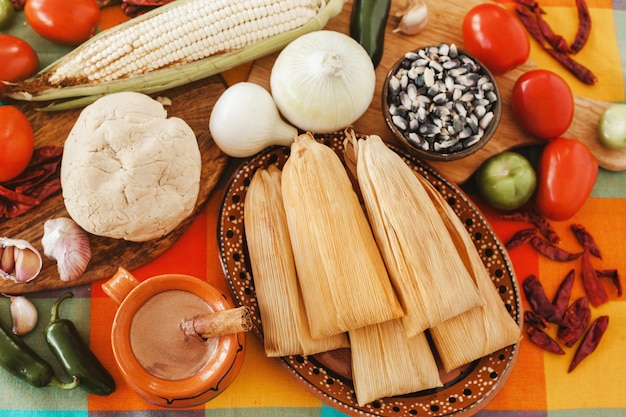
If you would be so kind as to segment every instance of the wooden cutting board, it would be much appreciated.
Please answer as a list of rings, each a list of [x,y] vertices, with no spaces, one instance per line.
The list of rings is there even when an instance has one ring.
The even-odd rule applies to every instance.
[[[462,22],[466,13],[475,5],[484,2],[480,0],[426,0],[429,12],[429,21],[425,30],[414,36],[408,36],[393,32],[399,21],[397,14],[403,7],[405,1],[394,1],[386,30],[384,52],[382,60],[376,71],[377,84],[373,101],[364,115],[354,123],[354,128],[357,132],[365,134],[377,134],[385,140],[403,146],[394,139],[383,118],[381,108],[382,84],[387,73],[396,61],[407,51],[430,45],[436,45],[442,42],[453,43],[463,49]],[[464,183],[485,159],[495,154],[517,147],[542,142],[522,132],[515,123],[510,108],[510,97],[513,85],[520,75],[536,67],[531,61],[504,75],[496,77],[503,99],[503,112],[501,122],[495,135],[489,143],[475,154],[461,160],[446,162],[434,162],[430,163],[449,179],[457,183]],[[573,122],[569,129],[563,136],[576,138],[587,144],[603,168],[614,171],[626,170],[626,151],[611,151],[603,147],[597,140],[596,127],[599,116],[611,103],[580,97],[575,97],[576,108]],[[248,79],[269,89],[269,76],[277,53],[255,61]],[[349,23],[352,1],[348,1],[344,6],[342,13],[330,21],[326,28],[349,34]]]
[[[90,235],[90,243],[92,258],[85,273],[76,281],[64,282],[59,279],[55,260],[45,258],[41,244],[44,222],[49,219],[68,215],[60,193],[46,200],[42,204],[25,214],[15,219],[0,219],[0,235],[12,238],[19,238],[28,240],[40,251],[44,260],[43,268],[39,276],[28,283],[16,284],[11,281],[0,279],[0,293],[9,294],[17,294],[30,293],[43,290],[67,288],[111,277],[120,265],[132,270],[156,258],[175,243],[201,211],[218,181],[228,162],[227,156],[221,152],[210,137],[208,129],[210,112],[216,100],[226,88],[222,77],[216,76],[155,95],[170,98],[172,105],[167,107],[169,117],[180,117],[187,122],[196,133],[201,154],[202,164],[200,191],[195,211],[174,230],[164,237],[150,241],[139,243]],[[62,146],[81,110],[73,110],[62,112],[38,112],[33,104],[12,103],[25,112],[31,122],[34,130],[36,146],[47,145]]]

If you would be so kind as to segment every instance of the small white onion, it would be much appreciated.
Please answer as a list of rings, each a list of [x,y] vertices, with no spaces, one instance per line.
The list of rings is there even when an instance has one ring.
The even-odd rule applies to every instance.
[[[210,115],[209,127],[212,138],[220,149],[229,156],[243,158],[251,156],[272,145],[279,145],[288,146],[293,142],[298,133],[296,128],[286,123],[281,117],[270,93],[260,85],[250,82],[239,82],[229,87],[217,100]]]
[[[290,123],[302,130],[314,133],[327,133],[344,129],[356,121],[368,108],[373,98],[376,81],[375,69],[369,56],[363,47],[348,35],[328,30],[323,30],[308,33],[297,38],[285,47],[278,56],[271,71],[270,80],[271,93],[280,112]]]

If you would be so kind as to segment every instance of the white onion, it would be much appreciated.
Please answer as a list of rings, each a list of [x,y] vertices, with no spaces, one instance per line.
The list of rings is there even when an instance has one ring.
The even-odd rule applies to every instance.
[[[349,36],[335,31],[321,30],[300,36],[285,47],[278,56],[271,71],[270,80],[271,93],[280,112],[286,120],[301,130],[316,133],[327,133],[344,129],[356,121],[367,110],[373,98],[376,80],[375,71],[372,62],[364,48],[356,41]]]
[[[291,144],[297,135],[297,129],[289,125],[282,120],[270,93],[260,85],[250,82],[239,82],[226,89],[216,102],[210,115],[209,128],[213,139],[217,145],[223,152],[232,157],[243,158],[251,156],[272,145],[280,145],[287,146]]]

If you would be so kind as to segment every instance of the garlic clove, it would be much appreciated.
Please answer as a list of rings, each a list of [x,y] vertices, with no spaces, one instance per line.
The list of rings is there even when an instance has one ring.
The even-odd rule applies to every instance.
[[[39,251],[32,246],[28,241],[21,239],[13,239],[2,237],[0,239],[0,247],[2,251],[0,258],[0,276],[5,279],[13,281],[17,283],[22,283],[30,281],[38,275],[43,265],[43,261]]]
[[[14,268],[14,246],[3,247],[2,255],[0,261],[0,268],[7,273],[13,272]]]
[[[17,335],[21,336],[26,334],[33,330],[37,323],[38,319],[38,312],[34,304],[30,300],[23,296],[10,296],[10,302],[11,300],[10,309],[13,323],[12,332]]]
[[[415,35],[422,31],[427,26],[428,20],[428,9],[424,0],[409,0],[406,9],[402,12],[398,13],[398,15],[401,19],[396,29],[393,30],[394,33],[400,32],[406,35]]]
[[[61,217],[48,220],[44,223],[44,234],[42,240],[45,255],[57,261],[57,267],[61,280],[66,281],[71,281],[76,279],[83,274],[86,269],[91,258],[91,252],[88,234],[75,222],[71,219],[67,217]]]
[[[29,280],[33,275],[33,271],[40,271],[42,261],[40,255],[30,250],[16,250],[14,260],[15,258],[15,276],[18,282],[25,282]]]

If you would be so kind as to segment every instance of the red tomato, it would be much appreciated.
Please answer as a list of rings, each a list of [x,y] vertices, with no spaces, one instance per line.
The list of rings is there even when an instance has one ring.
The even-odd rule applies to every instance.
[[[520,126],[530,134],[541,139],[549,140],[559,137],[567,131],[573,119],[575,107],[573,93],[565,80],[555,73],[547,70],[539,69],[529,71],[520,76],[514,85],[511,97],[512,114]]]
[[[494,74],[503,74],[524,63],[528,59],[530,51],[530,42],[527,32],[519,20],[503,6],[495,3],[482,3],[469,10],[464,19],[462,27],[463,36],[466,50],[480,61]]]
[[[0,66],[0,81],[6,81],[15,82],[26,78],[34,74],[39,69],[39,60],[37,55],[33,48],[25,41],[17,37],[5,34],[0,34],[0,62],[3,62]],[[0,92],[4,88],[4,84],[0,83]]]
[[[77,45],[87,40],[96,33],[100,20],[100,9],[95,0],[28,0],[24,7],[24,13],[27,21],[36,33],[52,42],[63,45]]]
[[[540,157],[537,169],[538,173],[538,181],[536,195],[536,204],[541,213],[549,219],[557,221],[567,220],[575,215],[583,205],[591,193],[598,175],[598,164],[596,158],[585,144],[576,139],[556,138],[547,144]]]
[[[13,106],[5,105],[0,107],[0,182],[6,182],[16,177],[24,171],[31,159],[34,148],[34,138],[32,128],[26,116],[19,110]]]

